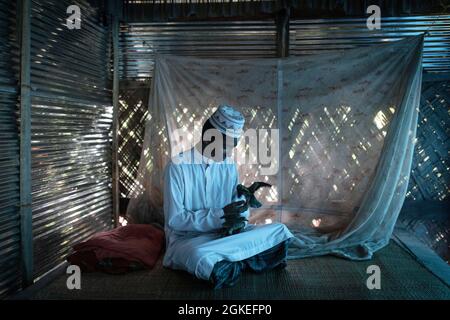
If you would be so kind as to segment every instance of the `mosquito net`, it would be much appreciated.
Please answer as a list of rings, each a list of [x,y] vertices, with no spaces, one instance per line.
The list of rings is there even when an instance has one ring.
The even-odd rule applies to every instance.
[[[366,259],[388,242],[406,193],[414,147],[422,74],[421,66],[423,39],[422,35],[380,45],[308,56],[276,59],[229,60],[157,55],[149,103],[149,117],[147,121],[138,177],[127,214],[131,220],[142,222],[163,222],[162,208],[163,170],[169,159],[182,151],[189,149],[199,140],[203,122],[212,114],[219,104],[229,104],[239,109],[246,118],[246,133],[239,143],[236,154],[241,183],[248,185],[255,181],[264,181],[272,184],[273,188],[258,190],[258,197],[264,206],[251,212],[250,223],[261,224],[278,221],[285,223],[296,236],[290,247],[290,257],[294,258],[326,254],[335,254],[354,259]]]

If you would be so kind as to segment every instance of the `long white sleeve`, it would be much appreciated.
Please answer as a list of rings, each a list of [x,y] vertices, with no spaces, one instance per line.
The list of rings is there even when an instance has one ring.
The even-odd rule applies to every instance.
[[[223,216],[223,212],[222,208],[208,208],[197,210],[189,210],[184,207],[183,200],[186,192],[192,190],[192,186],[185,185],[180,166],[169,162],[166,168],[165,177],[164,200],[164,208],[166,223],[169,228],[178,231],[191,231],[208,232],[219,229],[221,228],[223,221],[220,217]]]
[[[245,196],[238,197],[237,192],[237,186],[239,183],[239,174],[237,168],[236,168],[235,172],[236,172],[235,176],[236,176],[235,182],[233,188],[233,202],[236,201],[238,201],[245,200]],[[248,219],[250,214],[250,210],[249,209],[247,210],[240,215]]]

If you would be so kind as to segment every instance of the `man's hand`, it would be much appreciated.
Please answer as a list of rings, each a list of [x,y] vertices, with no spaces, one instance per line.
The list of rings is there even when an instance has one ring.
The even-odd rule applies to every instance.
[[[224,207],[223,209],[225,217],[236,215],[240,216],[239,215],[244,212],[248,209],[248,204],[243,200],[239,201],[233,202]]]
[[[223,226],[225,235],[229,235],[237,233],[241,231],[245,226],[245,221],[248,220],[244,217],[240,215],[248,209],[248,205],[246,201],[243,200],[241,201],[232,202],[223,208],[224,214],[221,218],[225,219]]]

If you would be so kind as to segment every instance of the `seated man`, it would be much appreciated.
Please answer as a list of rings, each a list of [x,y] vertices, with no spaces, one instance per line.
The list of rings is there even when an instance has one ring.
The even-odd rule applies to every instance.
[[[224,237],[223,232],[224,217],[237,216],[248,217],[249,213],[245,199],[237,196],[238,174],[237,169],[231,158],[232,151],[237,145],[244,123],[243,114],[228,106],[220,106],[204,124],[202,132],[202,141],[193,148],[176,156],[168,163],[165,173],[164,206],[166,241],[166,251],[163,263],[166,267],[188,271],[197,277],[212,282],[215,288],[234,285],[243,269],[248,268],[257,272],[275,268],[282,268],[286,266],[286,261],[288,240],[293,236],[284,224],[276,223],[259,226],[246,224],[241,232]],[[211,147],[217,138],[223,141]]]

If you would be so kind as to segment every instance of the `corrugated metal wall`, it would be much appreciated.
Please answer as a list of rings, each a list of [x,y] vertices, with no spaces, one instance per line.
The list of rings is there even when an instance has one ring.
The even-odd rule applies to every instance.
[[[64,260],[72,245],[87,238],[98,231],[112,227],[111,158],[111,135],[112,101],[110,69],[110,35],[99,19],[99,12],[85,1],[62,1],[40,0],[32,2],[31,30],[32,52],[31,81],[32,91],[32,199],[34,250],[34,277],[40,276]],[[70,30],[65,26],[67,15],[66,8],[74,3],[81,8],[81,29]]]
[[[184,23],[180,22],[166,23],[137,23],[122,25],[121,29],[120,46],[122,53],[120,64],[121,79],[143,79],[151,77],[155,52],[206,57],[238,58],[255,57],[274,57],[276,53],[276,29],[272,20],[247,22],[243,21],[213,22],[196,22]]]
[[[205,20],[213,18],[243,18],[257,20],[264,16],[269,16],[284,8],[286,4],[290,6],[291,16],[301,18],[305,17],[309,18],[338,17],[364,17],[368,6],[374,4],[379,6],[384,16],[399,16],[423,14],[440,14],[448,11],[448,0],[332,0],[215,0],[124,0],[124,14],[127,22],[174,21],[174,19],[201,19]]]
[[[416,35],[422,32],[430,32],[425,38],[423,61],[423,66],[426,71],[439,72],[450,72],[450,14],[440,16],[414,16],[385,18],[381,19],[381,30],[369,30],[366,25],[366,19],[362,18],[346,19],[324,19],[290,20],[290,55],[296,55],[309,54],[333,50],[347,49],[359,46],[366,46],[389,41],[395,41],[407,36]]]
[[[17,117],[18,89],[18,36],[16,32],[16,24],[15,1],[0,0],[0,298],[19,289],[21,282],[20,259],[20,224],[19,205],[20,201],[19,184],[19,142]]]

